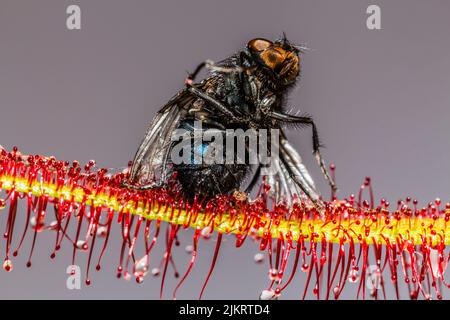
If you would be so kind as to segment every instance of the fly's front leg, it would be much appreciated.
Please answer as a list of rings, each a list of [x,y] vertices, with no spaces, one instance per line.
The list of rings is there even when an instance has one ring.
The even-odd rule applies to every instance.
[[[218,72],[223,73],[232,73],[234,72],[239,73],[243,71],[244,69],[240,67],[224,67],[218,66],[211,60],[205,60],[205,61],[199,64],[194,71],[194,72],[188,74],[188,76],[185,80],[185,84],[189,87],[190,86],[194,83],[195,79],[199,73],[203,68],[205,68],[209,70]]]
[[[252,128],[257,128],[257,126],[252,120],[253,116],[243,111],[238,111],[238,108],[231,108],[226,106],[220,101],[212,97],[206,93],[200,90],[194,86],[190,86],[187,90],[193,94],[209,103],[209,105],[219,112],[227,116],[229,120],[238,123],[243,123],[248,125]]]
[[[274,103],[276,100],[276,96],[272,95],[271,96],[267,96],[262,99],[261,100],[258,104],[256,115],[257,119],[261,119],[262,117],[266,117],[269,113],[272,108]]]
[[[200,71],[204,68],[214,71],[222,73],[241,73],[247,69],[239,66],[233,67],[224,67],[218,66],[211,60],[206,60],[197,66],[193,73],[190,73],[185,81],[186,86],[188,91],[200,98],[208,102],[213,107],[218,111],[222,113],[228,117],[232,121],[240,123],[245,123],[251,126],[255,127],[251,122],[252,116],[244,112],[238,111],[238,108],[230,108],[226,106],[221,102],[204,92],[199,89],[194,85],[194,81]]]
[[[329,173],[326,167],[320,152],[320,147],[321,147],[316,125],[315,124],[311,117],[310,119],[310,123],[312,127],[313,143],[313,153],[320,168],[326,180],[332,189],[333,193],[336,193],[337,189],[336,185],[333,179]]]
[[[312,118],[308,116],[297,116],[275,112],[271,112],[270,117],[275,120],[286,123],[291,123],[309,126],[311,126],[312,130],[313,149],[313,153],[320,168],[324,177],[334,192],[336,192],[337,188],[335,183],[328,171],[326,167],[322,157],[320,151],[321,146],[318,133],[317,128]]]
[[[195,72],[189,73],[188,71],[188,76],[185,80],[185,85],[189,87],[192,86],[193,83],[198,74],[202,69],[206,67],[207,60],[199,64],[194,71]]]
[[[241,114],[240,116],[235,110],[232,110],[224,105],[219,101],[193,86],[190,86],[188,89],[189,91],[198,97],[208,102],[213,107],[218,111],[224,114],[230,118],[232,120],[236,122],[240,122],[241,118]]]
[[[337,187],[333,179],[329,173],[325,165],[322,157],[319,150],[318,150],[314,152],[314,155],[322,172],[322,173],[330,186],[331,187],[333,192],[336,193],[337,189]]]

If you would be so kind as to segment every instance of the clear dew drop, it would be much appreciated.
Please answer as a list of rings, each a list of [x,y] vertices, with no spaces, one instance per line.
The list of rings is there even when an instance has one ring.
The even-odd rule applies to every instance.
[[[268,273],[269,277],[270,280],[273,281],[277,278],[278,270],[273,268],[274,269],[270,269]]]
[[[87,251],[88,247],[88,246],[87,242],[83,240],[78,240],[80,241],[77,241],[76,245],[77,249],[79,249],[83,251]]]
[[[265,257],[263,253],[256,253],[254,256],[254,261],[257,263],[262,263],[264,261],[264,257]]]
[[[97,234],[96,232],[97,237],[104,238],[106,237],[107,233],[107,227],[103,226],[99,226],[97,229]]]
[[[212,233],[212,229],[211,226],[206,226],[208,227],[203,228],[201,232],[201,236],[205,239],[209,239],[210,238]]]
[[[131,275],[127,272],[124,272],[123,279],[127,281],[129,281],[131,279]]]
[[[263,290],[260,295],[259,298],[259,300],[277,300],[278,298],[278,297],[275,293],[275,291],[271,289],[272,290]]]
[[[359,275],[358,270],[354,269],[353,268],[350,272],[349,276],[348,278],[349,282],[354,283],[358,282],[359,278]]]
[[[153,268],[151,271],[151,272],[154,277],[158,277],[160,273],[160,269],[158,268]]]
[[[339,286],[335,286],[333,289],[333,292],[335,295],[339,293],[340,289]]]
[[[34,231],[35,229],[38,232],[42,232],[45,228],[45,224],[43,223],[43,219],[39,219],[41,220],[38,222],[36,216],[34,216],[30,218],[30,225]]]
[[[3,264],[3,269],[8,272],[11,272],[13,269],[13,265],[11,260],[7,259],[6,259]]]
[[[52,221],[49,225],[49,229],[52,230],[57,230],[58,226],[58,222],[59,221],[56,220]]]
[[[134,264],[133,271],[134,276],[138,278],[142,278],[146,276],[148,274],[149,270],[149,259],[148,255],[147,255],[143,257]]]
[[[185,248],[186,253],[190,254],[191,253],[193,252],[194,248],[192,245],[187,245]]]

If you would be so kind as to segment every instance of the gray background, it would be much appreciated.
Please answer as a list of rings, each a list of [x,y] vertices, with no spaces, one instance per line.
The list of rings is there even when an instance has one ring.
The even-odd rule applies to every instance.
[[[314,49],[303,56],[303,75],[299,86],[292,92],[289,104],[315,117],[325,145],[324,156],[336,164],[340,198],[356,192],[365,176],[372,176],[377,198],[385,197],[394,202],[400,197],[415,196],[423,203],[438,197],[448,201],[450,186],[450,143],[449,134],[450,106],[450,2],[446,0],[420,1],[405,0],[385,1],[346,0],[342,1],[247,1],[237,0],[217,1],[57,0],[0,0],[0,144],[9,149],[15,144],[25,153],[53,155],[60,159],[85,161],[96,159],[99,166],[114,168],[125,166],[132,157],[148,124],[158,108],[182,87],[186,70],[191,70],[203,59],[219,60],[238,50],[252,37],[277,38],[284,30],[292,41],[305,43]],[[48,259],[53,241],[49,234],[40,235],[32,269],[27,271],[25,264],[30,240],[16,260],[13,273],[0,272],[0,298],[158,298],[159,281],[148,276],[142,285],[115,279],[114,275],[120,248],[117,232],[115,239],[107,252],[102,273],[93,273],[91,287],[70,291],[65,288],[66,268],[70,261],[71,248],[66,244],[53,263]],[[228,238],[204,298],[257,298],[258,292],[267,285],[266,265],[257,265],[252,261],[258,247],[250,242],[238,251],[233,246],[233,238]],[[199,262],[187,284],[180,291],[179,298],[196,298],[209,266],[214,245],[214,241],[201,244]],[[289,136],[300,151],[322,190],[328,196],[328,190],[312,158],[309,131],[290,131]],[[70,4],[80,4],[82,11],[82,31],[68,31],[65,26],[65,9]],[[382,31],[369,31],[366,27],[366,7],[373,2],[382,8]],[[305,276],[298,275],[282,298],[299,298]],[[181,247],[175,252],[182,273],[189,258]],[[176,284],[169,273],[165,298]],[[349,284],[347,298],[355,297]],[[187,231],[183,243],[190,239]]]

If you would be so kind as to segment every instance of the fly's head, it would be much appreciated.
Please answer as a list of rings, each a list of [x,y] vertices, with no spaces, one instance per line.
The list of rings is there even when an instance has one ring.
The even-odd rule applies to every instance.
[[[247,45],[247,52],[256,67],[265,71],[265,73],[272,77],[272,81],[282,87],[294,84],[300,73],[300,58],[301,48],[292,44],[284,36],[283,38],[274,42],[263,38],[256,38],[249,41]]]

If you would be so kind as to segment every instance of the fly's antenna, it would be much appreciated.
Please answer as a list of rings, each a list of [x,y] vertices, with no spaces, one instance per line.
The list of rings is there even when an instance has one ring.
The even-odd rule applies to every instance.
[[[303,53],[301,54],[308,52],[308,51],[312,51],[315,50],[311,48],[305,43],[306,44],[293,45],[293,46],[298,52]]]

